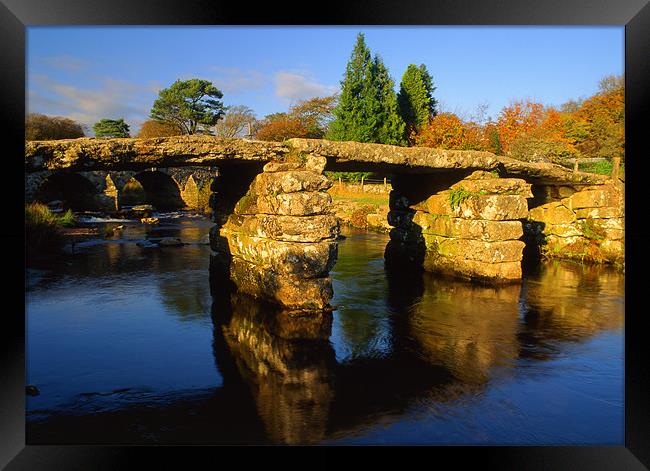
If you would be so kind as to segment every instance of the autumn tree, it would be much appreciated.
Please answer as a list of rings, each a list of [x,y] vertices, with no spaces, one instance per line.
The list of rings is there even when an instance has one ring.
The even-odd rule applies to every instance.
[[[147,120],[142,125],[137,136],[139,138],[147,138],[164,137],[175,136],[183,134],[182,130],[179,127],[172,123],[153,120]]]
[[[541,124],[544,114],[544,107],[542,104],[533,102],[529,100],[516,100],[506,107],[502,109],[497,119],[496,124],[499,134],[499,139],[502,149],[505,154],[509,152],[512,141],[519,135],[529,132]]]
[[[427,125],[430,119],[436,115],[436,108],[437,102],[433,96],[434,87],[432,78],[423,63],[418,67],[411,63],[407,68],[402,78],[400,85],[400,90],[397,96],[400,114],[406,126],[406,138],[412,142],[417,131]]]
[[[122,119],[115,120],[109,119],[102,119],[93,125],[93,130],[96,137],[122,138],[126,138],[130,137],[130,132],[129,125]]]
[[[396,96],[394,90],[394,83],[380,57],[376,55],[373,60],[369,49],[365,43],[364,35],[359,33],[344,75],[341,85],[341,91],[338,104],[333,111],[334,119],[330,124],[327,138],[333,140],[348,140],[360,142],[372,142],[390,144],[404,144],[404,131],[405,125],[399,113]]]
[[[306,129],[306,137],[313,138],[323,138],[327,132],[329,125],[333,118],[333,111],[337,103],[338,95],[334,95],[323,97],[316,97],[309,99],[300,101],[290,108],[289,115],[299,121]]]
[[[605,76],[599,84],[599,92],[584,101],[579,109],[575,114],[577,119],[583,123],[584,138],[577,143],[578,148],[584,157],[604,158],[619,157],[624,159],[625,121],[624,96],[624,80],[622,76]]]
[[[255,132],[258,126],[254,111],[247,106],[239,105],[237,106],[231,106],[227,107],[225,114],[222,119],[217,122],[215,126],[215,136],[222,137],[230,138],[246,136],[252,136]]]
[[[307,131],[305,126],[287,113],[276,113],[271,115],[267,115],[262,122],[260,127],[257,132],[256,138],[260,140],[271,141],[283,141],[290,138],[299,137],[306,137]]]
[[[223,97],[222,92],[209,81],[198,79],[191,79],[185,81],[177,80],[170,87],[159,91],[159,98],[155,100],[150,115],[154,120],[176,124],[185,134],[210,133],[210,127],[214,126],[225,113],[224,105],[219,99]]]
[[[464,123],[456,114],[446,112],[438,114],[430,120],[429,124],[421,129],[414,137],[414,143],[419,146],[445,149],[462,150],[487,150],[489,143],[484,135],[480,126],[472,122]]]
[[[71,119],[62,117],[53,117],[37,113],[31,113],[27,115],[25,126],[25,140],[44,140],[73,139],[85,136],[83,125]]]
[[[332,118],[332,111],[336,103],[336,95],[325,97],[317,97],[300,101],[291,107],[288,112],[268,115],[261,122],[255,138],[262,140],[279,141],[295,137],[310,138],[323,138],[327,130],[328,125]]]

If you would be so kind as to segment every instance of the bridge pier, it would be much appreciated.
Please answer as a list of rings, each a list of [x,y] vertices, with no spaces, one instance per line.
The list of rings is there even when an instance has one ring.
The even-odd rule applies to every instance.
[[[522,179],[510,178],[500,178],[495,173],[483,171],[467,172],[450,172],[445,175],[399,175],[393,178],[393,190],[390,196],[389,224],[393,226],[385,255],[387,264],[405,264],[428,271],[465,278],[499,282],[511,282],[520,280],[522,275],[521,263],[525,244],[520,239],[523,234],[522,221],[528,214],[527,198],[532,197],[531,186]]]
[[[223,175],[215,180],[213,197],[211,203],[216,224],[209,235],[213,252],[211,262],[211,277],[214,283],[227,283],[236,290],[291,309],[308,310],[328,309],[333,293],[329,273],[337,258],[339,226],[338,219],[330,213],[331,197],[326,191],[332,184],[322,173],[326,161],[324,157],[302,155],[286,156],[283,161],[272,161],[263,166],[262,173],[255,169],[247,170],[248,174],[242,179],[243,169],[224,170]],[[239,179],[229,178],[229,174],[236,174]]]
[[[530,210],[525,226],[527,233],[541,255],[548,258],[565,259],[620,265],[624,264],[625,249],[624,238],[625,217],[624,208],[624,185],[619,181],[613,180],[603,185],[587,186],[565,197],[547,202]]]

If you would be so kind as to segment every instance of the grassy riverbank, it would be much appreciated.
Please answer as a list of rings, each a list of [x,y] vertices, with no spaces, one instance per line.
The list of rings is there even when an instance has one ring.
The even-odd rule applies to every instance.
[[[329,191],[333,201],[334,212],[341,219],[341,224],[363,229],[367,229],[382,232],[388,232],[390,228],[387,223],[387,216],[389,209],[389,197],[390,187],[385,187],[378,185],[366,185],[365,190],[358,184],[336,184]]]
[[[76,224],[76,220],[71,210],[59,214],[51,212],[45,204],[39,203],[31,203],[25,205],[25,227],[27,260],[57,253],[60,251],[65,243],[65,237],[63,233],[63,228],[67,227],[71,227]]]

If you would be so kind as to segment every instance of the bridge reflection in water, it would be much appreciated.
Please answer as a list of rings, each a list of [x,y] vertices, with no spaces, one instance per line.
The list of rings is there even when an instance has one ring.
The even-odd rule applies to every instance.
[[[185,256],[158,251],[135,261],[140,249],[133,244],[108,244],[93,257],[80,258],[79,272],[90,280],[77,286],[91,286],[102,270],[116,275],[116,289],[129,277],[146,278],[150,271],[166,314],[174,314],[182,323],[212,325],[212,349],[217,387],[167,393],[135,393],[125,401],[104,407],[98,402],[75,403],[71,411],[53,412],[47,421],[28,421],[28,444],[42,443],[307,444],[363,441],[392,443],[409,441],[406,431],[425,427],[417,443],[519,443],[527,437],[549,444],[567,420],[583,429],[607,431],[619,411],[622,424],[622,369],[609,378],[595,378],[586,370],[603,359],[616,362],[618,340],[592,354],[570,349],[610,332],[622,338],[624,276],[604,266],[583,266],[566,262],[544,263],[524,276],[523,283],[499,287],[477,285],[429,274],[385,269],[382,253],[387,237],[358,232],[341,241],[339,259],[331,274],[335,284],[334,311],[310,315],[280,310],[206,282],[207,246],[180,247]],[[531,399],[535,404],[528,410],[527,388],[565,386],[568,377],[584,375],[584,388],[572,395],[556,389]],[[551,409],[557,393],[565,400],[585,402],[583,392],[593,393],[588,412]],[[621,388],[609,406],[599,401],[610,393],[588,388],[599,381],[608,381],[607,390]],[[560,379],[538,384],[528,376],[537,371],[546,379],[558,367]],[[576,359],[578,366],[561,364],[562,358]],[[596,402],[603,415],[590,414]],[[375,431],[396,428],[385,435]],[[183,237],[190,227],[178,229]]]
[[[370,319],[365,326],[374,335],[379,334],[385,347],[376,351],[357,345],[362,353],[339,360],[330,339],[332,318],[329,314],[300,315],[274,310],[244,295],[233,294],[229,299],[216,300],[213,309],[215,328],[215,358],[221,371],[226,357],[236,366],[225,369],[247,384],[269,439],[275,443],[308,444],[348,437],[376,424],[393,422],[425,397],[428,404],[446,404],[483,394],[498,367],[500,377],[511,375],[519,362],[529,359],[552,360],[561,350],[561,342],[586,340],[602,330],[623,329],[622,310],[614,298],[622,289],[622,276],[601,268],[557,263],[544,265],[538,277],[523,285],[499,287],[481,286],[438,278],[432,274],[406,275],[402,272],[386,272],[388,309],[383,327],[377,328]],[[369,290],[377,290],[377,285],[366,285]],[[364,299],[367,293],[354,292]]]

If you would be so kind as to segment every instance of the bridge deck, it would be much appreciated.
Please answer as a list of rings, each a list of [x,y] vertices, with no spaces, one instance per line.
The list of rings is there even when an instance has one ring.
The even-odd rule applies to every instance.
[[[239,163],[264,163],[274,160],[282,160],[288,153],[302,153],[319,155],[327,158],[327,170],[369,171],[389,173],[432,173],[454,170],[494,170],[499,168],[509,176],[514,176],[537,182],[549,184],[596,184],[605,182],[608,177],[581,172],[574,172],[561,166],[547,163],[530,163],[479,151],[462,151],[351,142],[338,142],[316,139],[290,139],[282,143],[239,139],[218,138],[210,136],[177,136],[173,137],[147,139],[125,138],[116,139],[88,138],[48,141],[27,141],[25,149],[25,169],[28,173],[45,170],[69,170],[78,171],[101,170],[136,170],[154,167],[209,166],[231,165]]]

